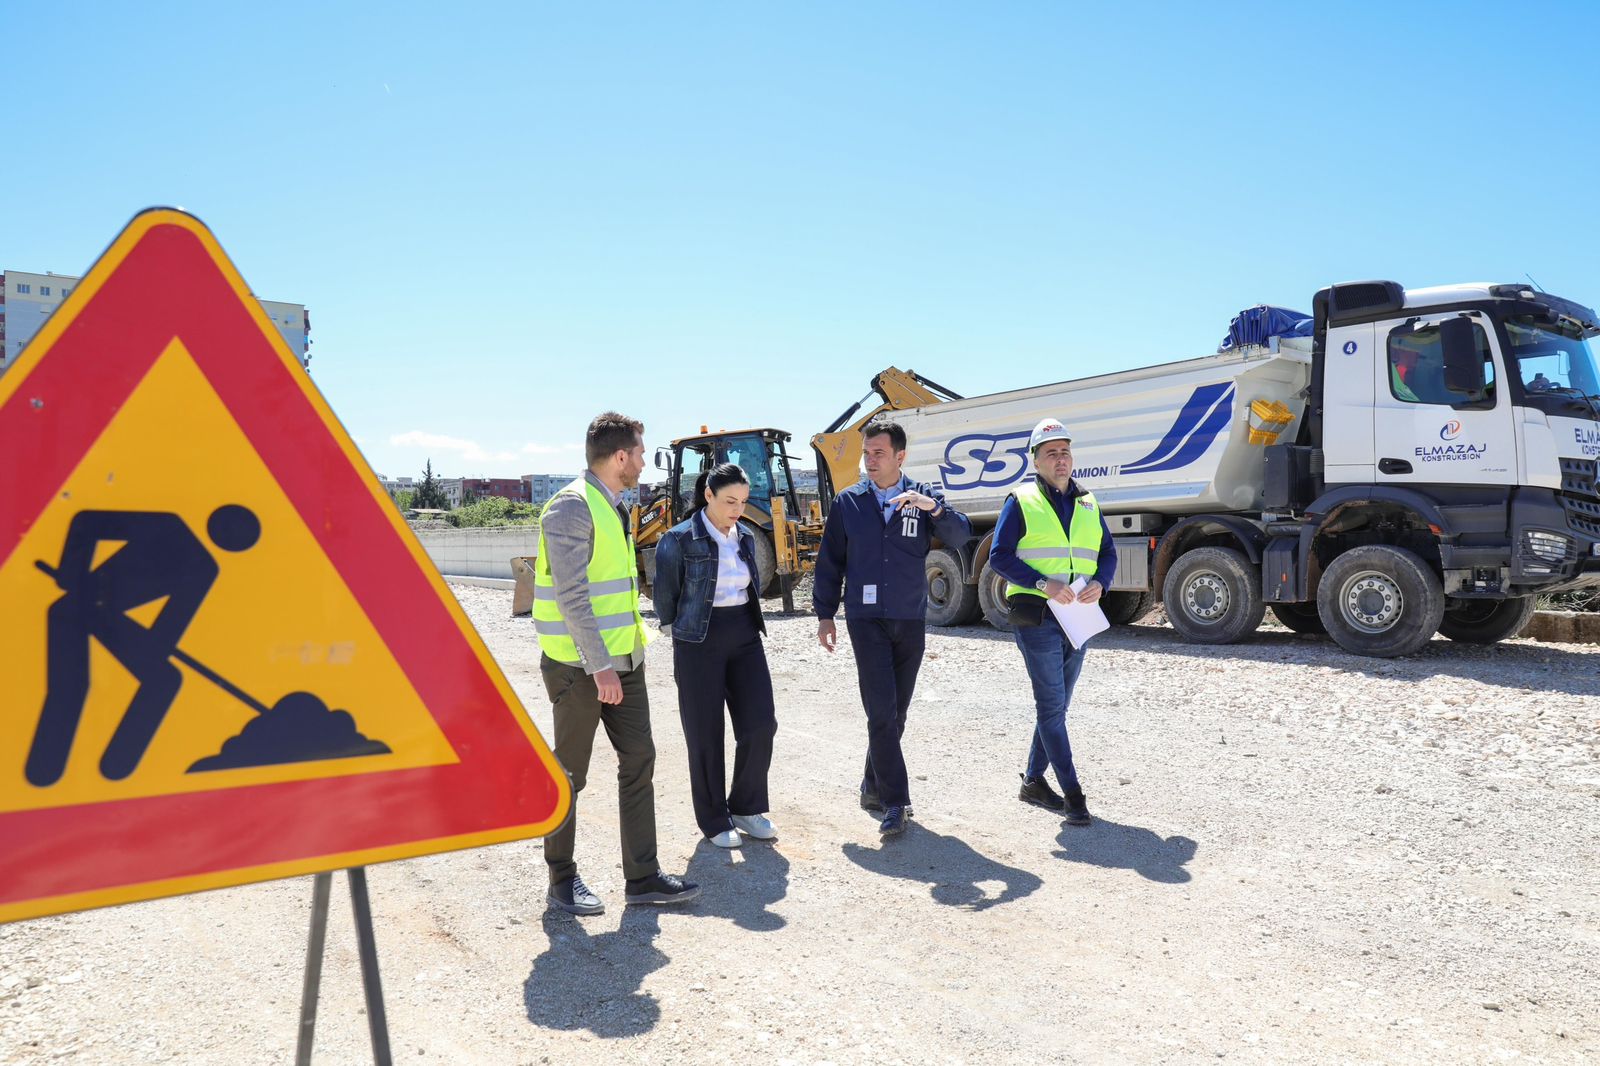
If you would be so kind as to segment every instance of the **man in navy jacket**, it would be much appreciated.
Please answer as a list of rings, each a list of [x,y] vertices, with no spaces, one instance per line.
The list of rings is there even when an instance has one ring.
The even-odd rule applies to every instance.
[[[943,544],[959,547],[972,535],[965,515],[945,506],[941,492],[926,484],[910,482],[901,471],[906,453],[906,435],[899,423],[876,419],[863,427],[864,480],[836,495],[827,518],[815,570],[813,605],[819,620],[819,641],[830,654],[837,647],[835,618],[842,598],[868,722],[869,748],[861,789],[861,804],[867,810],[883,812],[880,830],[885,836],[902,832],[910,812],[909,784],[900,742],[924,651],[926,602],[925,558],[935,537]]]

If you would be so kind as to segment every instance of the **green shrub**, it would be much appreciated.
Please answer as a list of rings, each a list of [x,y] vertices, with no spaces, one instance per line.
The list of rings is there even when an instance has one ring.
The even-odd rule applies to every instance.
[[[530,503],[509,500],[503,497],[486,497],[451,511],[446,517],[451,524],[459,528],[471,528],[537,525],[540,508]]]

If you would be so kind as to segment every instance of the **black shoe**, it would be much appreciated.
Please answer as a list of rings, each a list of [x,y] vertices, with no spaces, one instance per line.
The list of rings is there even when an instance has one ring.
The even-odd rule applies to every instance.
[[[1076,826],[1088,826],[1092,820],[1086,805],[1086,797],[1080,789],[1070,789],[1066,792],[1065,801],[1066,806],[1065,819],[1066,824]]]
[[[574,915],[585,916],[601,914],[604,910],[604,906],[600,898],[577,875],[551,886],[547,896],[549,904],[553,907]]]
[[[860,805],[862,809],[871,812],[880,814],[884,813],[885,808],[877,795],[863,790],[860,793]]]
[[[686,903],[699,895],[699,886],[676,876],[659,871],[647,877],[627,882],[625,896],[627,904],[671,904]]]
[[[1057,813],[1063,813],[1066,809],[1065,800],[1051,788],[1043,777],[1033,777],[1021,775],[1022,783],[1019,793],[1019,800]]]
[[[905,830],[911,814],[910,808],[906,806],[895,806],[886,808],[884,817],[880,824],[880,835],[889,836],[899,834]]]

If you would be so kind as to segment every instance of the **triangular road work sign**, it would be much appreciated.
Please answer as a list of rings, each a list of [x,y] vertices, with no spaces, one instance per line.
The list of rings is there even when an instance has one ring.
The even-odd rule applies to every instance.
[[[0,709],[0,922],[543,835],[561,824],[571,807],[568,780],[462,611],[354,446],[212,235],[197,219],[172,209],[138,214],[0,380]]]

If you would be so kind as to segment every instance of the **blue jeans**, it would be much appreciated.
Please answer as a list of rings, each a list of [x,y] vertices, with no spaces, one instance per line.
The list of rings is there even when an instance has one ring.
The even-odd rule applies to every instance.
[[[1066,712],[1083,663],[1084,648],[1073,649],[1061,628],[1047,612],[1043,624],[1031,627],[1019,627],[1014,630],[1014,638],[1023,656],[1032,685],[1036,707],[1036,725],[1026,771],[1029,777],[1040,778],[1048,765],[1054,767],[1059,784],[1065,791],[1079,791],[1080,787],[1074,767],[1066,723]]]

